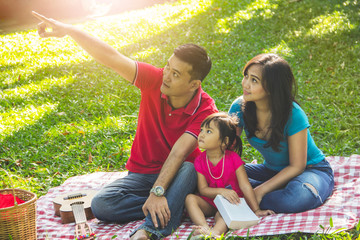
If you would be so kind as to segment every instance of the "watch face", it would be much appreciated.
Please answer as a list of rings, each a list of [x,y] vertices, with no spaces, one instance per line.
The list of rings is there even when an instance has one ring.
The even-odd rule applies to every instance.
[[[154,190],[154,194],[157,196],[161,196],[164,195],[164,191],[163,187],[159,186],[156,186]]]

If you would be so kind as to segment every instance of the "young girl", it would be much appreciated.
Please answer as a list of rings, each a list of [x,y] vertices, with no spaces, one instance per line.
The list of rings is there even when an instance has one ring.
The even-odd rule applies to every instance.
[[[242,81],[243,95],[235,100],[228,113],[235,114],[239,119],[239,134],[244,130],[249,143],[261,153],[264,159],[264,164],[247,164],[245,168],[255,192],[257,200],[260,204],[260,208],[270,209],[278,213],[293,213],[305,211],[319,206],[331,195],[334,185],[333,172],[323,153],[316,145],[311,137],[309,129],[310,125],[307,116],[295,100],[296,85],[293,74],[289,65],[284,59],[274,54],[260,54],[249,61],[244,68],[243,73],[244,77]]]
[[[213,237],[218,237],[227,231],[228,229],[223,219],[217,210],[215,205],[212,200],[219,194],[226,198],[230,203],[237,204],[240,202],[240,197],[244,197],[250,208],[254,211],[257,216],[264,216],[274,213],[268,210],[260,210],[259,206],[256,200],[254,192],[249,182],[245,171],[244,164],[240,157],[242,150],[242,145],[241,140],[236,133],[237,123],[236,118],[228,116],[228,113],[214,113],[206,118],[201,125],[201,131],[198,138],[199,148],[206,149],[195,160],[194,165],[198,175],[198,188],[200,195],[189,194],[186,198],[185,205],[191,220],[195,223],[193,236],[202,235],[210,235]],[[213,228],[208,225],[205,218],[215,215],[215,224]]]

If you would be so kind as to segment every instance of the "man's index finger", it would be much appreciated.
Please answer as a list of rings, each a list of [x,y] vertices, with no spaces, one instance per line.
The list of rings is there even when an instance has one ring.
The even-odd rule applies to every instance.
[[[32,15],[40,20],[45,22],[49,22],[49,19],[42,15],[34,11],[32,11]]]

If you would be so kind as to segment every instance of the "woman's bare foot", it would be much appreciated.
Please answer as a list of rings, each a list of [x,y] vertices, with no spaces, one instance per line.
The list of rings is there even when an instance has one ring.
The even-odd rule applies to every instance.
[[[146,240],[150,239],[148,232],[142,229],[138,230],[134,235],[132,235],[130,239],[133,240]]]

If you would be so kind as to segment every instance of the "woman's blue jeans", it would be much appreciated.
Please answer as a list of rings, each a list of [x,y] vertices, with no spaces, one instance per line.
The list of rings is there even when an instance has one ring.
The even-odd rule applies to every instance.
[[[326,199],[331,195],[334,185],[334,178],[333,171],[328,161],[324,159],[324,160],[317,164],[307,166],[303,173],[292,179],[285,187],[266,194],[263,198],[260,204],[260,208],[265,210],[270,209],[277,213],[294,213],[301,212],[316,208],[323,204]],[[254,188],[276,175],[278,172],[270,169],[261,164],[246,164],[245,168],[251,184]],[[309,187],[309,185],[313,186],[314,188]]]
[[[99,191],[97,195],[93,198],[91,206],[92,211],[95,217],[102,221],[111,222],[124,223],[145,218],[145,222],[136,230],[143,229],[152,234],[152,239],[157,239],[165,237],[175,231],[180,224],[184,208],[185,197],[190,193],[194,192],[197,182],[197,175],[192,163],[188,162],[184,162],[170,185],[166,191],[165,195],[171,212],[171,218],[166,227],[162,229],[154,227],[150,214],[146,218],[142,210],[143,205],[149,196],[149,192],[158,177],[158,174],[142,174],[129,172],[128,176],[117,180],[109,184]],[[158,218],[158,223],[160,222]]]

